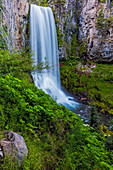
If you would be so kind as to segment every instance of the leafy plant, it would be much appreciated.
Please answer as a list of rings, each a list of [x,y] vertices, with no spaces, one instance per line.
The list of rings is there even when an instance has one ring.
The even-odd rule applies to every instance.
[[[79,97],[80,97],[80,95],[88,99],[87,100],[87,101],[92,103],[101,109],[104,114],[107,110],[107,112],[113,114],[113,104],[112,100],[113,96],[113,90],[112,86],[113,80],[113,73],[112,64],[96,64],[96,67],[92,69],[92,72],[87,72],[89,66],[87,62],[87,69],[85,68],[78,70],[78,65],[79,67],[78,61],[76,61],[76,65],[74,60],[69,60],[71,59],[65,61],[61,61],[63,65],[60,67],[61,77],[61,82],[63,86],[64,87],[70,92],[71,92]],[[71,66],[70,64],[71,62]]]
[[[17,132],[21,132],[21,134],[25,139],[29,152],[28,157],[26,157],[23,164],[20,168],[27,169],[58,169],[56,168],[63,169],[61,168],[67,169],[67,168],[71,169],[100,168],[110,168],[112,163],[108,158],[105,148],[103,139],[90,127],[86,127],[77,115],[61,105],[58,105],[51,97],[35,87],[34,84],[28,84],[27,81],[16,78],[9,74],[7,74],[0,78],[0,92],[1,96],[0,98],[1,110],[0,115],[3,119],[0,119],[0,124],[4,122],[3,126],[0,129],[1,130],[5,129],[12,130]],[[17,165],[12,163],[8,158],[4,162],[2,166],[4,169],[10,167],[16,167]],[[91,167],[88,165],[91,164]]]

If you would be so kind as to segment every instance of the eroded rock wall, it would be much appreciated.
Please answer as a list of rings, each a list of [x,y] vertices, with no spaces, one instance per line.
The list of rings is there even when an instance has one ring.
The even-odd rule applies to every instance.
[[[113,60],[113,11],[112,0],[104,0],[106,1],[98,0],[73,0],[59,1],[61,0],[51,1],[52,0],[48,1],[48,6],[52,7],[53,10],[56,15],[56,19],[57,19],[56,23],[57,29],[59,29],[58,33],[59,51],[60,57],[65,56],[65,57],[69,57],[72,55],[80,56],[81,55],[83,57],[92,59],[96,61],[108,62],[112,62]],[[76,39],[74,43],[75,45],[75,53],[71,52],[73,47],[72,46],[74,39],[75,38],[79,41],[76,44]],[[81,44],[84,46],[84,44],[86,44],[86,48],[80,48]],[[73,38],[74,33],[77,36]],[[80,42],[82,41],[83,43]]]
[[[49,0],[48,2],[48,6],[52,8],[55,16],[56,26],[57,30],[57,34],[59,46],[59,55],[61,58],[64,57],[69,57],[69,56],[71,52],[71,43],[73,34],[76,32],[77,24],[76,19],[77,19],[75,14],[76,12],[77,0],[65,0],[63,1],[59,0],[53,1]]]
[[[26,22],[26,15],[27,15],[29,10],[29,6],[27,2],[27,0],[3,0],[2,3],[2,9],[1,7],[2,15],[2,20],[1,24],[2,28],[2,35],[5,31],[6,32],[5,36],[3,36],[7,44],[9,50],[17,49],[21,50],[24,47],[25,39]]]
[[[113,4],[112,0],[105,0],[103,3],[102,0],[63,0],[65,1],[57,0],[53,0],[43,1],[39,0],[36,4],[39,5],[48,6],[52,8],[55,18],[57,30],[59,47],[59,53],[60,57],[80,56],[80,54],[84,55],[84,51],[82,53],[81,49],[83,50],[85,49],[81,48],[81,41],[85,42],[87,49],[85,53],[85,57],[98,61],[102,61],[109,62],[113,61],[113,8],[112,4]],[[4,38],[8,45],[8,49],[22,49],[25,45],[25,37],[26,25],[27,21],[26,20],[26,16],[29,10],[29,6],[27,0],[3,0],[2,17],[4,21],[2,25],[7,31],[6,37],[5,35]],[[34,3],[34,0],[31,1],[28,2]]]
[[[113,19],[113,8],[111,0],[105,0],[105,2],[104,3],[98,0],[84,0],[82,7],[81,14],[80,12],[79,27],[79,38],[86,40],[87,44],[87,56],[97,61],[109,62],[113,61]]]

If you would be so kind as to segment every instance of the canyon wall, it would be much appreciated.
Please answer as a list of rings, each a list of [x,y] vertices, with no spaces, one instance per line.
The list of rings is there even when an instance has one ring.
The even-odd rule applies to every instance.
[[[50,0],[47,2],[47,6],[51,7],[53,11],[55,19],[56,24],[57,34],[59,49],[59,54],[60,58],[67,57],[71,55],[71,50],[72,44],[71,46],[72,37],[75,33],[76,32],[77,24],[76,19],[77,19],[75,14],[76,12],[76,8],[77,0],[62,0],[64,1],[58,0],[54,0],[52,1]]]
[[[27,0],[4,0],[2,1],[1,14],[1,32],[2,36],[6,42],[9,50],[11,51],[12,50],[17,49],[21,50],[25,45],[25,34],[27,21],[26,20],[26,15],[28,15],[29,7]]]
[[[80,57],[92,59],[96,61],[109,62],[113,62],[113,4],[112,0],[63,0],[65,1],[57,0],[49,0],[45,1],[39,0],[37,1],[31,0],[30,3],[34,3],[38,5],[47,6],[51,7],[53,11],[55,18],[56,25],[58,37],[59,49],[59,53],[60,57],[80,56]],[[3,27],[2,32],[7,31],[7,34],[3,37],[7,43],[9,49],[21,49],[25,46],[25,42],[26,36],[25,38],[26,26],[28,21],[28,17],[29,5],[27,0],[3,0],[2,17],[3,21],[0,25]]]
[[[113,61],[113,8],[111,0],[105,0],[105,2],[104,3],[98,0],[84,0],[83,4],[82,5],[79,21],[79,38],[86,40],[87,44],[87,54],[88,58],[90,58],[96,60],[96,61],[109,62]]]
[[[111,0],[68,0],[62,1],[58,0],[54,1],[49,0],[48,2],[48,6],[50,6],[55,14],[58,38],[59,45],[60,57],[64,57],[79,56],[85,59],[91,59],[95,61],[106,62],[112,62],[113,60],[113,1]]]

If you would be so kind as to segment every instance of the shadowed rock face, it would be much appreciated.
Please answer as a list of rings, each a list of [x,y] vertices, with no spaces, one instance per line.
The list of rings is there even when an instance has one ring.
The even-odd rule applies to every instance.
[[[2,158],[3,156],[3,152],[8,156],[12,157],[12,159],[17,158],[17,159],[21,165],[22,163],[22,161],[25,155],[26,157],[28,153],[28,150],[25,143],[24,138],[18,134],[11,131],[5,131],[4,133],[4,137],[0,142],[0,149],[2,148],[2,150],[0,150],[0,153]]]
[[[86,40],[87,44],[87,54],[88,58],[90,58],[96,60],[96,61],[111,62],[113,61],[113,27],[112,25],[106,28],[106,23],[104,23],[104,27],[102,29],[98,29],[96,25],[97,20],[99,17],[99,12],[102,10],[105,19],[110,19],[108,18],[113,17],[113,6],[110,5],[112,5],[111,0],[107,0],[103,3],[98,0],[68,0],[60,1],[50,0],[47,2],[48,6],[52,8],[54,12],[56,20],[57,20],[56,25],[60,32],[59,38],[61,42],[63,43],[59,45],[59,53],[60,57],[66,56],[66,57],[70,55],[69,52],[67,53],[66,48],[71,48],[69,47],[70,45],[72,40],[71,38],[73,34],[75,34],[77,29],[79,30],[77,38],[81,40],[81,39]],[[28,6],[27,0],[3,0],[3,4],[2,15],[3,21],[2,25],[4,26],[7,31],[7,35],[4,38],[8,46],[9,50],[16,49],[17,49],[21,50],[25,45],[25,41],[26,23],[27,25],[26,17],[28,13],[29,9],[29,4]],[[42,1],[40,0],[39,0],[38,3]]]
[[[8,50],[17,49],[21,50],[24,45],[25,39],[26,23],[26,15],[28,14],[29,6],[27,2],[27,0],[3,0],[3,2],[2,7],[3,5],[2,12],[2,17],[3,21],[1,25],[4,27],[7,33],[5,37],[4,38],[8,46]],[[4,28],[2,31],[4,32]]]
[[[103,3],[99,1],[101,0],[66,0],[64,4],[60,3],[60,5],[56,3],[53,1],[49,0],[49,1],[48,5],[53,8],[56,14],[58,21],[57,25],[58,25],[60,30],[62,34],[62,39],[64,40],[63,45],[59,48],[60,52],[60,57],[65,56],[66,56],[66,52],[65,51],[66,49],[65,42],[71,43],[71,37],[77,28],[78,28],[79,32],[78,33],[78,39],[86,41],[87,47],[87,57],[96,61],[108,62],[112,62],[113,60],[113,27],[111,26],[106,26],[106,20],[104,23],[102,29],[98,29],[96,24],[99,17],[99,14],[102,9],[103,15],[104,13],[104,18],[109,20],[113,15],[113,7],[111,3],[111,0],[105,0],[105,2]]]
[[[113,12],[113,7],[111,6],[111,2],[110,0],[106,0],[106,2],[104,3],[102,3],[98,0],[84,0],[84,2],[81,9],[80,20],[79,34],[79,38],[86,39],[87,39],[87,53],[88,57],[94,59],[98,61],[109,62],[113,61],[113,27],[111,26],[107,26],[107,21],[103,22],[103,26],[100,27],[102,28],[98,28],[97,23],[96,25],[98,18],[99,20],[100,14],[99,16],[100,11],[104,14],[104,18],[110,20],[109,18],[113,16],[112,10]]]
[[[56,26],[59,30],[61,32],[60,36],[58,32],[58,39],[59,41],[59,36],[62,41],[62,45],[61,46],[59,42],[59,57],[62,58],[65,56],[65,57],[69,57],[69,53],[68,55],[66,51],[67,45],[67,44],[70,45],[71,41],[72,34],[73,35],[76,31],[77,24],[76,21],[76,17],[75,12],[76,14],[76,8],[77,0],[68,0],[60,1],[62,0],[58,1],[59,0],[55,1],[49,0],[48,2],[48,6],[52,8],[55,15],[56,21],[57,19]]]

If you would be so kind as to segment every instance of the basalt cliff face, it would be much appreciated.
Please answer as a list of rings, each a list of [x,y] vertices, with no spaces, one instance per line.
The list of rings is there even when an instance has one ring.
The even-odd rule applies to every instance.
[[[53,1],[49,0],[48,2],[48,6],[52,7],[53,11],[55,15],[57,28],[60,56],[61,57],[65,56],[66,57],[77,55],[87,59],[92,59],[96,61],[105,62],[112,62],[113,60],[113,1],[111,0],[73,0],[59,1],[61,0]],[[82,46],[82,48],[79,47]],[[73,51],[75,50],[76,52]]]
[[[48,6],[52,8],[55,18],[57,33],[58,42],[59,48],[59,55],[61,58],[64,57],[69,57],[67,56],[71,55],[71,49],[72,43],[71,45],[72,40],[72,36],[76,33],[77,26],[76,9],[77,4],[77,0],[65,0],[63,1],[59,0],[53,1],[49,0],[48,2]]]
[[[1,25],[2,27],[1,32],[5,34],[3,37],[7,44],[8,48],[10,51],[14,49],[18,49],[20,50],[24,47],[25,39],[26,23],[26,15],[28,14],[29,6],[27,2],[27,0],[2,0],[1,15]]]
[[[59,49],[59,53],[60,57],[79,56],[79,53],[83,57],[92,59],[97,61],[104,62],[113,62],[113,4],[112,0],[63,0],[65,1],[57,0],[52,0],[54,1],[49,0],[45,2],[40,0],[35,3],[38,5],[48,6],[52,8],[55,18],[58,37]],[[4,38],[8,45],[9,49],[11,48],[22,49],[23,46],[25,46],[25,35],[27,22],[26,17],[28,15],[29,7],[27,0],[3,0],[2,16],[3,20],[2,25],[7,31],[6,37],[5,35]],[[85,48],[80,48],[82,43],[83,47],[85,43]],[[34,2],[34,0],[31,1],[28,2]]]
[[[81,11],[79,21],[79,38],[86,40],[87,44],[87,54],[88,58],[91,58],[98,61],[109,62],[113,61],[113,8],[111,0],[105,0],[105,2],[104,3],[98,0],[84,0],[84,1],[81,7]]]

